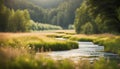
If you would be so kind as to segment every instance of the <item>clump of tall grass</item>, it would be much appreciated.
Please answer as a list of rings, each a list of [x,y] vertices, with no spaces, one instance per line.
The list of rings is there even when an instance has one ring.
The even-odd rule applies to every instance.
[[[88,41],[92,42],[93,40],[97,38],[98,37],[94,37],[89,35],[90,36],[84,35],[74,35],[76,36],[72,36],[68,39],[78,41]]]
[[[94,42],[100,45],[103,45],[105,47],[105,51],[110,52],[116,53],[120,55],[120,38],[116,37],[110,37],[106,39],[100,39],[94,40]]]
[[[34,47],[37,52],[38,48],[39,50],[43,49],[43,51],[50,51],[48,50],[52,51],[56,51],[67,50],[74,49],[78,48],[78,43],[77,43],[73,41],[54,41],[50,42],[33,42],[29,43],[30,47],[34,48],[32,47]]]
[[[20,48],[6,47],[0,47],[0,69],[12,69],[8,67],[10,63],[11,65],[12,61],[16,61],[15,58],[22,57],[29,56],[31,55],[27,53],[31,51],[30,50],[22,47]]]
[[[117,62],[113,60],[109,60],[101,59],[100,60],[95,62],[93,66],[93,69],[119,69],[120,67],[119,67]]]

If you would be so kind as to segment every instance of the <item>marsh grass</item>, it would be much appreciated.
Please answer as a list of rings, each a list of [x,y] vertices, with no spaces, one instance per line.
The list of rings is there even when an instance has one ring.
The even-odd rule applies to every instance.
[[[30,47],[30,48],[35,50],[36,51],[41,50],[39,49],[43,48],[43,51],[47,51],[51,50],[52,51],[56,51],[67,50],[74,49],[78,48],[78,43],[70,40],[62,41],[54,39],[56,38],[47,37],[46,33],[44,34],[36,34],[38,33],[34,34],[28,34],[30,33],[23,34],[19,34],[17,33],[12,35],[8,34],[9,35],[5,34],[1,34],[8,37],[9,38],[0,38],[1,39],[0,42],[0,46],[5,46],[18,47],[16,48],[22,47],[26,47],[24,48]],[[10,35],[10,37],[7,36]]]

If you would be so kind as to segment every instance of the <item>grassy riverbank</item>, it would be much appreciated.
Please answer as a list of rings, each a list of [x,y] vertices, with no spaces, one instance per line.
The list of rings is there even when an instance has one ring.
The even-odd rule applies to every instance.
[[[96,44],[98,44],[105,47],[105,51],[107,52],[111,52],[116,53],[120,55],[120,36],[116,35],[108,34],[100,34],[98,35],[78,35],[72,36],[68,39],[72,40],[83,41],[91,41],[95,43]]]
[[[91,35],[79,34],[75,34],[75,32],[73,31],[66,31],[68,32],[64,31],[58,31],[55,33],[59,33],[57,34],[51,34],[47,36],[52,37],[59,37],[66,38],[70,40],[77,41],[90,41],[96,43],[94,44],[98,44],[105,47],[105,51],[107,52],[111,52],[116,53],[120,55],[120,35],[106,34],[95,34]]]
[[[4,46],[17,47],[19,48],[20,47],[28,48],[35,49],[35,51],[40,51],[42,48],[42,51],[54,51],[67,50],[74,49],[78,48],[78,44],[74,41],[69,40],[61,41],[63,40],[58,40],[54,38],[47,37],[47,33],[8,33],[4,34],[6,33],[1,33],[0,36],[4,36],[2,37],[0,37],[0,46]]]
[[[31,33],[0,33],[0,69],[119,69],[120,65],[119,66],[119,61],[111,60],[106,60],[102,58],[101,60],[95,61],[95,62],[91,64],[89,61],[85,60],[78,60],[77,64],[76,62],[75,64],[72,60],[68,59],[63,60],[59,61],[60,60],[54,60],[49,58],[45,58],[44,55],[45,54],[42,54],[38,56],[35,52],[39,51],[40,52],[49,51],[56,50],[54,51],[63,50],[68,50],[78,48],[78,44],[74,41],[92,41],[97,44],[105,46],[105,51],[108,52],[112,52],[116,53],[120,55],[120,36],[116,35],[108,34],[90,35],[76,34],[72,31],[56,31],[51,33],[47,32]],[[54,38],[59,37],[67,38],[69,40],[62,41],[64,40],[58,40]]]

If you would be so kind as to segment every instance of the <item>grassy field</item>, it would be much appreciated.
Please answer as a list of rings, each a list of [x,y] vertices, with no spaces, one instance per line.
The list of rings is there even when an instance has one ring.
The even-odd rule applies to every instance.
[[[78,60],[78,63],[74,63],[72,60],[68,59],[63,60],[59,61],[51,59],[46,58],[42,55],[35,57],[36,52],[47,52],[55,50],[55,51],[62,50],[68,50],[78,48],[78,44],[74,41],[92,41],[97,44],[105,46],[105,51],[107,52],[111,52],[118,53],[120,56],[120,37],[119,35],[105,34],[101,34],[95,35],[97,34],[92,35],[76,34],[75,33],[73,30],[61,30],[57,31],[48,31],[28,33],[0,33],[0,69],[118,69],[120,68],[119,61],[111,60],[106,60],[102,58],[101,59],[101,60],[96,61],[92,64],[88,61]],[[54,39],[57,37],[67,38],[68,40],[63,41]]]
[[[0,37],[1,35],[0,40],[0,46],[4,46],[17,47],[22,47],[34,49],[37,51],[41,49],[42,47],[43,51],[47,51],[51,50],[54,51],[67,50],[74,49],[78,48],[78,44],[74,41],[69,40],[63,41],[58,40],[54,38],[47,37],[48,34],[55,34],[53,33],[0,33]]]

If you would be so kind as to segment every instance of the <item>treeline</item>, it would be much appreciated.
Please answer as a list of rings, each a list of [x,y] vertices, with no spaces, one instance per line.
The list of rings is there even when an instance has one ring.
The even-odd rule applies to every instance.
[[[37,23],[31,20],[29,12],[27,9],[21,10],[17,9],[19,10],[16,9],[8,8],[4,5],[4,1],[6,0],[1,0],[0,3],[0,32],[26,32],[32,30],[33,31],[48,30],[54,30],[63,29],[59,26],[58,26],[46,24]]]
[[[68,0],[64,2],[59,5],[58,8],[54,8],[50,10],[47,10],[48,15],[47,13],[46,17],[48,17],[44,19],[48,22],[47,23],[55,24],[53,25],[58,25],[66,29],[67,29],[70,24],[73,24],[75,16],[75,12],[76,8],[78,8],[79,7],[81,2],[83,1],[81,0]]]
[[[30,28],[31,31],[37,31],[50,30],[61,30],[62,28],[62,27],[54,25],[46,24],[39,23],[35,23],[35,22],[31,20],[30,23],[31,23]]]
[[[9,0],[5,0],[5,4],[7,7],[15,9],[15,10],[20,9],[25,10],[23,9],[28,9],[28,10],[30,14],[31,19],[35,21],[36,22],[42,23],[46,23],[56,25],[58,25],[64,28],[69,28],[67,27],[71,24],[73,24],[75,16],[75,12],[76,8],[78,8],[80,5],[82,1],[83,0],[67,0],[57,1],[60,2],[58,6],[56,4],[56,7],[52,7],[47,9],[46,7],[46,9],[39,5],[38,6],[39,2],[40,1],[33,2],[35,1],[27,0],[11,0],[13,1]]]
[[[98,33],[120,33],[120,3],[119,3],[120,1],[118,0],[101,0],[103,1],[99,0],[85,0],[80,7],[80,9],[79,7],[76,11],[76,15],[74,23],[75,24],[75,28],[77,33],[83,33],[87,34]]]
[[[12,9],[10,9],[4,6],[3,2],[5,1],[1,0],[0,1],[0,31],[3,32],[23,32],[28,31],[29,23],[30,18],[29,13],[27,10],[16,10],[16,11]]]

